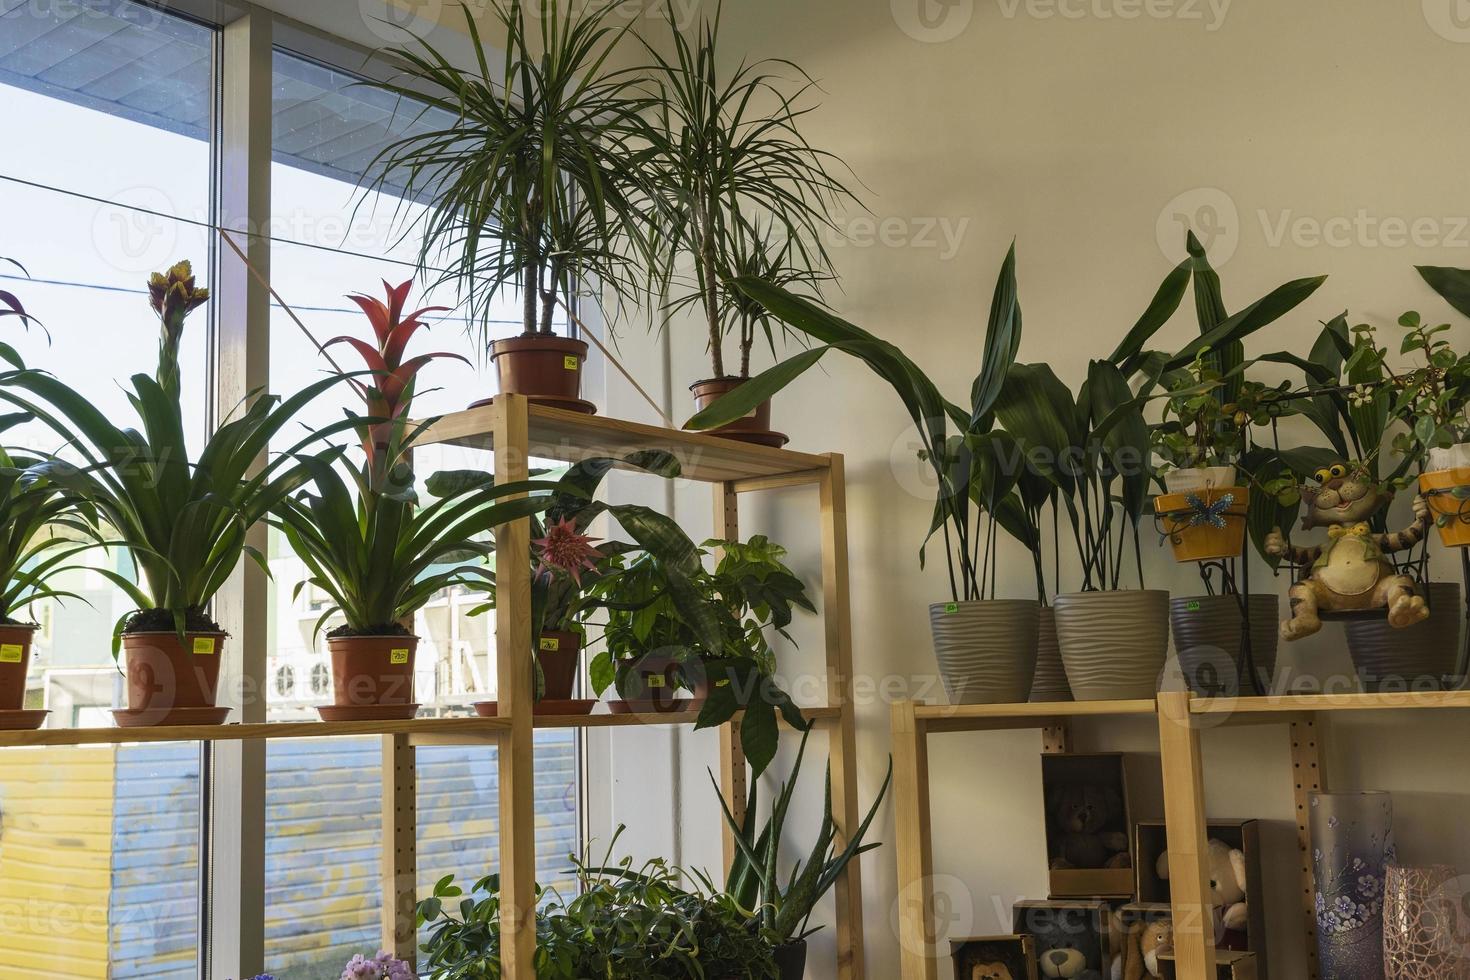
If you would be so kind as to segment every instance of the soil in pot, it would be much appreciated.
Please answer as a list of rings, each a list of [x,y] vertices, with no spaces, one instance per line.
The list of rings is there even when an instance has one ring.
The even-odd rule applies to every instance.
[[[226,635],[222,631],[187,632],[181,640],[176,632],[125,632],[122,637],[122,648],[126,666],[127,698],[130,711],[152,713],[183,709],[215,708],[221,662]]]
[[[986,600],[931,604],[930,610],[931,632],[940,673],[950,704],[975,704],[1025,702],[1029,697],[1036,670],[1040,604],[1034,600]]]
[[[1470,466],[1425,471],[1419,478],[1419,487],[1429,507],[1442,543],[1448,547],[1470,547]],[[1463,500],[1456,492],[1468,494]],[[1462,487],[1467,489],[1455,491]]]
[[[1390,627],[1385,619],[1351,620],[1345,624],[1348,647],[1363,688],[1367,692],[1433,691],[1442,689],[1444,679],[1455,672],[1460,652],[1461,624],[1465,614],[1460,583],[1437,582],[1427,585],[1427,599],[1430,609],[1429,618],[1412,626],[1401,628]]]
[[[1058,595],[1054,603],[1058,639],[1069,685],[1076,700],[1150,699],[1155,696],[1167,656],[1169,631],[1169,593],[1159,590],[1097,591]]]
[[[491,345],[491,356],[497,370],[500,392],[524,395],[532,401],[585,411],[591,406],[581,400],[581,372],[588,353],[588,346],[584,341],[556,335],[534,333],[496,340]]]
[[[1057,637],[1054,611],[1049,605],[1039,609],[1036,668],[1030,694],[1031,702],[1066,702],[1074,699],[1068,684]]]
[[[334,706],[339,707],[359,707],[392,705],[405,706],[413,703],[414,664],[418,637],[406,634],[400,635],[344,635],[328,636],[328,646],[331,654],[334,690]]]
[[[543,678],[543,700],[568,701],[572,699],[577,673],[582,638],[580,634],[568,631],[543,631],[540,637],[537,655]]]
[[[1171,598],[1170,604],[1170,625],[1175,652],[1190,690],[1202,696],[1247,696],[1257,693],[1240,676],[1243,618],[1239,598],[1230,594]],[[1279,640],[1279,598],[1274,594],[1252,594],[1249,599],[1251,654],[1262,693],[1270,693]]]
[[[788,440],[784,434],[771,431],[771,403],[767,399],[745,417],[708,431],[709,434],[737,440],[778,447],[784,445]],[[690,389],[694,396],[697,411],[702,411],[719,398],[743,384],[746,379],[738,378],[721,378],[699,381],[691,385]]]
[[[774,947],[773,956],[778,972],[779,980],[804,980],[807,954],[807,944],[805,940],[796,939]]]
[[[0,624],[0,711],[20,711],[24,706],[27,676],[31,657],[31,650],[34,633],[39,627],[33,624]]]
[[[1241,555],[1246,531],[1249,490],[1245,487],[1234,486],[1205,489],[1183,493],[1170,493],[1157,496],[1154,503],[1162,531],[1169,538],[1176,562],[1190,562],[1220,560]]]

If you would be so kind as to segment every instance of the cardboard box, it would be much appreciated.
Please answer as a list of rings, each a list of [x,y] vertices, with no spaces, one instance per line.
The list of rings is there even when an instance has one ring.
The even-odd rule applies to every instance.
[[[1038,974],[1042,977],[1074,977],[1083,975],[1083,971],[1094,970],[1104,977],[1110,976],[1114,957],[1122,953],[1122,945],[1117,945],[1111,928],[1112,908],[1108,902],[1088,898],[1017,902],[1013,907],[1013,928],[1016,933],[1034,938]]]
[[[1125,757],[1121,754],[1043,754],[1042,775],[1049,870],[1049,898],[1133,898],[1135,883],[1132,854],[1133,836],[1130,819]],[[1077,833],[1065,824],[1067,817],[1100,815],[1101,823],[1096,832]],[[1067,855],[1077,858],[1078,841],[1103,855],[1105,860],[1068,860]],[[1121,843],[1121,848],[1091,848],[1099,834]],[[1108,862],[1128,864],[1121,867],[1105,867]],[[1071,867],[1054,867],[1060,861]]]
[[[1217,962],[1216,973],[1217,980],[1258,980],[1265,975],[1259,970],[1264,964],[1264,958],[1259,959],[1255,953],[1247,951],[1217,950],[1216,955]],[[1160,954],[1161,976],[1167,980],[1177,980],[1176,967],[1172,953]]]
[[[1003,980],[1007,974],[1014,980],[1039,980],[1034,942],[1029,935],[978,937],[950,941],[955,980]]]
[[[1227,937],[1227,946],[1243,946],[1245,950],[1264,951],[1266,921],[1259,827],[1258,820],[1211,820],[1206,825],[1207,837],[1220,840],[1231,847],[1242,851],[1246,867],[1248,919],[1244,937]],[[1157,874],[1158,855],[1165,853],[1167,844],[1165,827],[1163,821],[1139,821],[1135,828],[1136,892],[1139,903],[1155,902],[1166,903],[1170,901],[1169,883]],[[1257,967],[1259,980],[1268,980],[1266,965],[1263,957]]]

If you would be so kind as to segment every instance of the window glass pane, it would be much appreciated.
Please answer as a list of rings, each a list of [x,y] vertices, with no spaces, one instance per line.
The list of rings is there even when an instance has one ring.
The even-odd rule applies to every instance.
[[[150,216],[8,180],[0,181],[0,254],[22,262],[32,278],[0,263],[0,288],[15,293],[48,330],[23,332],[14,319],[3,320],[5,337],[30,363],[56,373],[115,420],[134,415],[118,382],[155,368],[158,323],[147,302],[146,275],[186,257],[207,277],[208,233],[169,218],[209,219],[212,31],[147,4],[38,3],[0,0],[0,104],[4,105],[4,138],[0,140],[0,174],[158,211]],[[197,744],[8,748],[0,752],[0,892],[7,915],[0,936],[0,960],[8,976],[193,979],[198,939],[199,751]],[[90,602],[39,603],[21,615],[39,623],[26,696],[27,707],[50,709],[48,727],[108,726],[121,689],[109,646],[114,622],[132,605],[95,570],[81,570],[56,583]],[[208,318],[202,310],[190,322],[181,357],[187,436],[196,447],[205,435]],[[57,438],[38,424],[7,432],[7,443],[56,451]],[[130,572],[122,556],[92,555],[92,566]]]
[[[368,87],[354,86],[355,77],[279,51],[274,66],[272,221],[273,242],[271,282],[318,342],[344,334],[371,341],[371,326],[345,293],[382,296],[382,280],[396,284],[413,276],[419,240],[400,234],[420,205],[383,194],[362,199],[357,182],[379,148],[411,125],[443,125],[444,120],[428,120]],[[351,953],[375,951],[380,941],[380,741],[370,738],[359,743],[271,743],[268,750],[267,968],[278,975],[335,978]],[[475,879],[498,864],[498,807],[494,748],[425,748],[418,751],[419,888],[424,895],[444,873]],[[470,715],[473,701],[495,699],[494,615],[468,616],[486,596],[460,589],[437,597],[418,615],[415,696],[422,716]],[[306,572],[280,536],[273,533],[268,554],[273,574],[268,690],[271,720],[316,719],[315,707],[332,701],[330,661],[324,637],[314,631],[328,598],[309,586],[295,593]],[[495,393],[494,375],[459,309],[424,318],[430,329],[415,336],[411,352],[449,351],[470,362],[438,359],[421,373],[415,414],[421,417],[458,410]],[[576,847],[580,817],[577,737],[564,731],[538,734],[538,850],[543,881],[555,882]],[[278,306],[272,313],[270,365],[272,390],[289,393],[332,368],[288,312]],[[493,465],[490,456],[426,446],[414,453],[420,481],[440,468]],[[345,388],[324,397],[301,417],[311,427],[337,421],[357,397]],[[452,286],[429,291],[418,283],[408,306],[459,306]],[[519,333],[518,298],[507,295],[495,335]],[[360,357],[345,345],[329,349],[344,368],[357,369]],[[301,436],[293,430],[272,448],[283,449]],[[342,622],[330,617],[324,631]]]

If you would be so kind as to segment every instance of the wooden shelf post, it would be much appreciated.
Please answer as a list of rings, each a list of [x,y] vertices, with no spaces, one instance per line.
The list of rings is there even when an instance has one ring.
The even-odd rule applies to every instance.
[[[1190,692],[1159,692],[1157,699],[1158,723],[1169,858],[1170,884],[1176,963],[1179,980],[1216,980],[1213,911],[1209,889],[1208,856],[1199,730],[1195,727],[1190,710]]]
[[[720,790],[736,821],[742,824],[745,818],[748,793],[748,775],[745,756],[739,732],[733,719],[720,727]],[[738,496],[733,482],[726,481],[714,484],[714,537],[723,540],[738,540],[739,534]],[[734,835],[727,823],[721,823],[723,867],[727,875],[734,862],[737,851]]]
[[[1325,791],[1327,785],[1322,764],[1323,726],[1317,716],[1309,716],[1308,720],[1293,722],[1290,726],[1293,790],[1299,851],[1300,871],[1302,886],[1302,913],[1307,945],[1307,980],[1318,980],[1320,973],[1317,944],[1313,849],[1310,831],[1310,797],[1313,792]]]
[[[891,708],[894,769],[895,831],[898,868],[897,889],[902,980],[936,980],[937,974],[933,952],[934,936],[929,924],[933,921],[932,881],[933,877],[926,723],[917,717],[915,701],[898,701]]]
[[[383,774],[381,875],[383,879],[382,894],[382,949],[413,967],[416,963],[416,797],[416,751],[407,735],[382,735],[382,770]]]

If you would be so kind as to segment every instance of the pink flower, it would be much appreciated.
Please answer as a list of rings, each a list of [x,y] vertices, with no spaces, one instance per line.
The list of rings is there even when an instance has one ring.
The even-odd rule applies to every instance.
[[[545,537],[533,540],[532,545],[539,550],[539,564],[538,573],[550,576],[559,570],[570,576],[580,586],[580,575],[583,570],[594,571],[596,566],[593,560],[604,556],[591,543],[599,539],[580,533],[572,520],[564,518],[547,528]]]
[[[386,952],[379,952],[375,958],[370,960],[361,955],[355,955],[345,968],[341,980],[417,980],[416,976],[406,963],[396,959]]]

